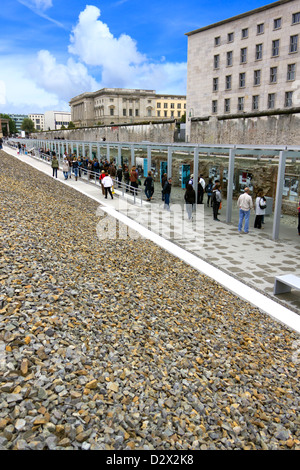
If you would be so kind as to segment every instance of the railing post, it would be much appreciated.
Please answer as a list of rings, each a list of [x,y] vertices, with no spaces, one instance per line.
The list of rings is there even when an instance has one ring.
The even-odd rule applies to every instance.
[[[274,213],[273,228],[272,239],[276,241],[279,237],[280,219],[281,215],[282,197],[283,192],[284,180],[286,160],[286,152],[280,150],[279,161],[276,192],[275,207]]]
[[[234,148],[230,149],[229,154],[229,166],[228,173],[227,194],[227,198],[226,219],[226,223],[230,223],[231,221],[232,213],[232,209],[233,187],[234,176],[235,154],[235,145]]]

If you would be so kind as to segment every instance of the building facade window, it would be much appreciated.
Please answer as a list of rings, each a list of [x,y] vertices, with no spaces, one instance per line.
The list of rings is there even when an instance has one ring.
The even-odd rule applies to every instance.
[[[239,86],[240,88],[244,88],[246,84],[246,73],[244,72],[242,73],[240,73],[239,76]]]
[[[230,99],[228,98],[229,99],[225,99],[224,104],[224,111],[225,113],[229,113],[230,111]]]
[[[278,38],[277,40],[273,40],[272,43],[272,57],[275,57],[279,55],[279,48],[280,42]]]
[[[126,115],[126,109],[123,108],[123,117],[127,116]]]
[[[297,52],[298,48],[298,35],[294,35],[290,37],[290,46],[289,51],[290,53],[294,53]]]
[[[261,70],[254,70],[254,85],[257,86],[261,84]]]
[[[226,65],[228,66],[232,66],[233,64],[233,53],[232,51],[228,51],[226,55]]]
[[[243,27],[242,32],[241,36],[243,40],[244,39],[248,38],[248,28],[244,28]]]
[[[230,90],[232,86],[232,77],[231,75],[227,75],[225,78],[225,88],[226,90]]]
[[[271,67],[270,70],[270,83],[277,83],[277,67]]]
[[[295,80],[296,64],[288,64],[287,67],[287,79],[288,81]]]
[[[271,93],[269,94],[268,95],[268,101],[267,106],[268,104],[268,109],[274,109],[275,107],[275,93]]]
[[[230,33],[228,33],[227,38],[227,40],[229,43],[234,41],[234,33],[232,32]]]
[[[247,48],[243,48],[241,49],[240,62],[242,63],[246,63],[247,61]]]
[[[256,45],[255,56],[255,60],[261,60],[263,56],[263,44],[258,44]]]
[[[254,95],[252,98],[252,110],[258,110],[259,108],[259,95]]]
[[[238,111],[244,111],[244,97],[238,97]]]
[[[219,68],[220,64],[220,57],[219,55],[215,55],[214,58],[214,67],[215,69]]]
[[[258,24],[257,27],[257,34],[263,34],[264,32],[264,23],[260,23],[262,24]]]
[[[157,108],[160,109],[161,107],[161,103],[159,101],[157,104]]]
[[[300,12],[296,12],[298,13],[294,13],[292,16],[292,24],[296,24],[300,23]]]
[[[212,113],[215,114],[218,112],[218,102],[217,100],[213,100],[212,103]]]
[[[282,28],[281,27],[281,22],[282,24],[281,18],[276,18],[275,20],[274,18],[273,27],[274,30]]]
[[[293,92],[290,91],[285,93],[285,107],[291,107],[292,105],[292,100]]]
[[[221,40],[220,36],[216,37],[215,36],[214,42],[215,46],[219,46],[221,42]]]
[[[214,92],[218,91],[219,85],[219,79],[218,77],[214,77],[213,80],[213,90]]]

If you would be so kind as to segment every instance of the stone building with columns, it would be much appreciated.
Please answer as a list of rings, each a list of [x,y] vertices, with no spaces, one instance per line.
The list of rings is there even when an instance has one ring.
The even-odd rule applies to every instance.
[[[86,127],[98,125],[123,124],[123,123],[132,124],[144,121],[148,122],[166,119],[180,119],[185,112],[186,102],[186,97],[182,95],[158,95],[155,90],[132,89],[112,88],[104,88],[95,92],[90,92],[84,93],[75,97],[70,100],[71,114],[71,119],[76,127]]]

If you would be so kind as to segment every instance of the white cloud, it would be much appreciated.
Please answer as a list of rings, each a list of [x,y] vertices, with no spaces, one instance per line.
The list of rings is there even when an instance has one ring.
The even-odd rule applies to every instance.
[[[186,84],[186,63],[170,63],[163,56],[160,62],[154,62],[138,50],[136,41],[124,33],[117,39],[110,31],[108,25],[99,20],[101,11],[96,6],[86,6],[85,10],[80,13],[77,24],[73,29],[70,37],[69,52],[74,57],[70,57],[63,63],[59,63],[54,55],[49,50],[40,50],[36,56],[13,55],[8,56],[0,55],[0,68],[1,72],[0,89],[0,112],[17,112],[21,113],[40,112],[51,109],[64,110],[69,110],[68,102],[71,98],[83,92],[94,91],[104,87],[111,87],[153,89],[159,93],[180,94],[185,94]],[[51,6],[51,0],[33,0],[29,3],[45,10]]]
[[[1,72],[0,91],[1,98],[0,101],[0,113],[17,113],[26,114],[30,112],[43,112],[47,109],[69,110],[68,102],[58,97],[54,92],[49,92],[42,87],[38,86],[25,72],[29,69],[33,58],[29,59],[23,56],[17,55],[12,55],[8,57],[0,56],[0,68]]]
[[[67,101],[77,94],[82,92],[95,90],[98,86],[96,80],[88,74],[88,70],[83,64],[76,62],[71,58],[68,59],[66,65],[57,63],[55,58],[48,50],[43,50],[38,53],[37,59],[31,68],[30,73],[32,79],[35,80],[36,84],[48,92],[53,93],[59,98]]]
[[[19,2],[20,3],[27,7],[31,9],[35,9],[40,11],[44,11],[52,7],[52,0],[18,0]]]
[[[78,23],[73,29],[70,41],[69,52],[79,56],[82,61],[88,65],[99,66],[109,69],[126,66],[133,64],[139,64],[146,60],[145,56],[138,52],[136,42],[130,36],[123,34],[117,39],[111,33],[107,25],[98,19],[101,12],[96,6],[86,6],[86,9],[80,13]]]
[[[161,63],[154,63],[138,50],[136,41],[126,34],[122,34],[119,38],[114,37],[106,24],[99,20],[101,13],[100,9],[94,6],[88,5],[83,12],[80,13],[78,23],[73,29],[70,39],[69,52],[75,55],[88,66],[97,66],[101,69],[102,75],[101,86],[110,87],[164,89],[164,92],[184,94],[186,77],[186,63],[175,64],[166,62],[164,56]]]

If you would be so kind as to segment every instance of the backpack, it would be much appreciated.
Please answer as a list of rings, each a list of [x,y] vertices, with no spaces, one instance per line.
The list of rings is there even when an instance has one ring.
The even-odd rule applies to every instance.
[[[265,200],[264,198],[260,198],[259,205],[260,209],[264,210],[265,208],[266,210],[267,205]],[[262,201],[264,202],[261,202]]]

